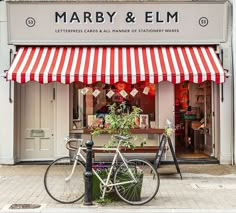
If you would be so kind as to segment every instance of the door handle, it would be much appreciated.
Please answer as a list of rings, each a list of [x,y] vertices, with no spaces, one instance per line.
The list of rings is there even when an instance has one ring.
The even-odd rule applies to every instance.
[[[53,101],[55,101],[56,93],[55,88],[53,88]]]

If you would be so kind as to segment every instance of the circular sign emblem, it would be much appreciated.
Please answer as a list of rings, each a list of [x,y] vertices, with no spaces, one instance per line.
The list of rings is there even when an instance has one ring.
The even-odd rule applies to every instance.
[[[34,18],[30,17],[29,16],[26,20],[26,25],[29,27],[33,27],[34,26],[36,22]]]
[[[201,17],[199,20],[199,25],[203,27],[207,26],[208,24],[208,19],[205,17]]]

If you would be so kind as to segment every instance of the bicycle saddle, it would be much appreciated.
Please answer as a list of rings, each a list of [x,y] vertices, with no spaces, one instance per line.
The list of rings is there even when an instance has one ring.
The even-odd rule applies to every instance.
[[[130,136],[114,135],[115,138],[121,140],[127,140],[131,138]]]

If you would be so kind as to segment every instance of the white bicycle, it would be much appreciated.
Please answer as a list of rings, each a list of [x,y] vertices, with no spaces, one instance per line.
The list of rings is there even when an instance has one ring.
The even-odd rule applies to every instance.
[[[127,160],[120,151],[121,144],[129,138],[124,136],[116,135],[117,143],[117,147],[113,148],[98,148],[94,147],[93,150],[100,150],[114,152],[114,156],[111,164],[107,170],[106,177],[101,176],[96,168],[92,169],[93,173],[100,181],[101,199],[104,199],[106,193],[113,191],[115,191],[119,198],[131,205],[141,205],[147,203],[155,197],[159,189],[160,181],[158,173],[151,163],[141,159],[137,159]],[[46,170],[44,177],[44,185],[48,194],[55,200],[62,203],[73,203],[83,198],[85,189],[84,182],[84,175],[86,159],[85,153],[86,149],[83,145],[81,139],[67,139],[66,147],[70,150],[76,151],[76,155],[73,157],[62,157],[52,162]],[[72,145],[75,140],[81,144],[77,147]]]

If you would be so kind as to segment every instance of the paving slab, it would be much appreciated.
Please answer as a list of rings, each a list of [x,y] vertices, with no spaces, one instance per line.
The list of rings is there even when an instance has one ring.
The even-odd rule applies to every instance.
[[[189,165],[180,164],[180,169],[183,177],[182,181],[177,173],[174,165],[162,165],[158,170],[160,174],[161,182],[159,191],[155,199],[142,206],[131,206],[123,202],[114,202],[103,205],[94,203],[92,207],[84,206],[82,200],[72,204],[61,204],[51,199],[46,192],[43,183],[43,178],[47,165],[16,165],[10,166],[4,165],[0,165],[0,212],[49,212],[100,212],[104,213],[109,212],[115,213],[122,212],[169,212],[236,212],[236,166],[224,165],[211,165],[207,164],[199,165]],[[13,204],[38,204],[41,208],[33,209],[8,209]]]

